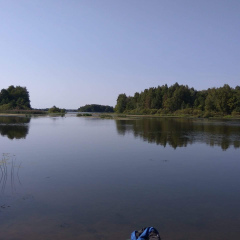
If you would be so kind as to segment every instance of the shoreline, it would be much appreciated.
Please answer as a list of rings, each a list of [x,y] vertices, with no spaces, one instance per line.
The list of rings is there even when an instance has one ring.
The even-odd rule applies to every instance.
[[[193,119],[208,119],[229,120],[240,120],[240,116],[228,116],[230,115],[222,116],[205,117],[201,117],[192,115],[172,115],[174,114],[166,115],[147,114],[146,115],[138,114],[127,114],[109,113],[87,113],[92,115],[90,116],[86,116],[82,115],[77,117],[81,117],[96,118],[107,119],[124,120],[128,119],[130,120],[142,118],[174,118]],[[83,114],[85,113],[80,113]]]
[[[192,115],[175,115],[171,114],[167,115],[146,114],[128,114],[108,113],[95,113],[97,112],[91,113],[86,113],[80,112],[82,113],[77,113],[67,112],[64,114],[43,113],[42,114],[36,113],[29,113],[31,112],[25,113],[2,113],[4,112],[0,113],[0,117],[9,117],[13,116],[20,117],[27,117],[36,116],[34,117],[41,116],[63,116],[69,114],[75,115],[76,113],[76,117],[95,118],[105,119],[126,120],[131,120],[143,118],[173,118],[194,119],[202,119],[231,120],[240,120],[240,116],[233,116],[229,115],[223,116],[201,117]],[[77,116],[77,114],[82,114],[82,116]],[[89,114],[89,116],[85,115],[83,114]]]

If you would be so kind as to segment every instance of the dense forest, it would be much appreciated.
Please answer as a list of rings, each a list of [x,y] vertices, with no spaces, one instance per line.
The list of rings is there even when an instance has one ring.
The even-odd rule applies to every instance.
[[[210,88],[206,90],[198,91],[193,88],[190,88],[186,85],[180,85],[177,83],[169,87],[165,85],[147,89],[140,93],[136,92],[133,96],[126,96],[126,94],[120,94],[117,99],[117,103],[114,110],[119,113],[130,113],[137,114],[135,113],[148,114],[167,114],[171,113],[178,114],[190,114],[202,116],[210,116],[219,114],[220,115],[240,114],[240,87],[231,88],[230,86],[226,84],[222,87],[218,88]]]
[[[2,89],[0,93],[0,110],[22,109],[31,109],[30,101],[29,97],[29,93],[26,88],[26,87],[17,86],[15,87],[12,85],[6,89]]]
[[[90,104],[92,105],[87,105],[83,106],[78,109],[79,112],[114,112],[114,111],[113,107],[109,106],[94,104]]]

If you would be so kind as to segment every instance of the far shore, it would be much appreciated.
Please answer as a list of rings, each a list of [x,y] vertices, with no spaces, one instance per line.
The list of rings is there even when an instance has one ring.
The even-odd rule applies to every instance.
[[[217,119],[221,120],[222,119],[227,120],[225,119],[236,120],[240,120],[240,116],[233,116],[229,115],[223,116],[215,116],[206,118],[192,115],[182,115],[168,114],[164,115],[154,114],[131,114],[107,113],[89,113],[91,112],[85,113],[81,112],[79,117],[98,118],[107,119],[126,120],[128,119],[131,120],[142,118],[176,118],[195,119]],[[90,115],[88,116],[83,116],[85,115]]]
[[[81,112],[66,112],[65,114],[59,113],[49,113],[47,112],[39,114],[40,113],[30,113],[32,112],[24,113],[6,113],[2,112],[0,115],[1,117],[16,116],[22,117],[41,116],[63,116],[66,114],[76,114],[77,117],[96,118],[106,119],[125,120],[131,120],[143,118],[175,118],[196,119],[206,119],[233,120],[240,120],[240,116],[234,116],[230,115],[222,116],[214,116],[206,118],[207,117],[202,117],[191,115],[182,115],[168,114],[164,115],[154,114],[129,114],[111,113],[107,113],[87,112],[89,113]]]

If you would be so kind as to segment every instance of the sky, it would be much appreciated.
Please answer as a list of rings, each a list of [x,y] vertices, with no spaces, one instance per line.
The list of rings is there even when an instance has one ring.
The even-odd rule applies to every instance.
[[[240,84],[240,0],[88,0],[0,0],[0,89],[7,88],[11,85],[27,87],[30,95],[31,104],[32,108],[48,108],[54,105],[61,108],[76,109],[87,104],[98,104],[115,106],[118,95],[122,93],[132,96],[136,92],[140,92],[147,88],[168,84],[169,87],[176,82],[200,90],[216,87],[220,87],[227,83],[234,88]]]

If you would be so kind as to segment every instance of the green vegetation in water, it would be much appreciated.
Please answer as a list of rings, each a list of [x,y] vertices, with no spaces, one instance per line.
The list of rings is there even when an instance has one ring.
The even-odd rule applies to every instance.
[[[119,114],[115,116],[118,118],[126,118],[128,116],[124,114]]]
[[[83,106],[78,109],[79,112],[114,112],[114,111],[113,107],[106,105],[90,104],[86,104],[88,105]]]
[[[218,88],[213,88],[206,90],[198,91],[193,88],[176,83],[169,87],[165,85],[147,89],[140,93],[136,92],[133,96],[126,96],[126,94],[120,94],[117,99],[117,103],[114,110],[118,113],[122,113],[139,115],[143,115],[174,116],[189,116],[209,118],[210,117],[223,117],[227,115],[231,116],[235,118],[240,118],[240,86],[233,88],[226,84],[222,87]]]
[[[93,115],[88,113],[79,114],[81,113],[77,114],[77,117],[80,117],[85,116],[83,117],[87,116],[88,117]]]
[[[55,106],[51,107],[53,108],[48,109],[48,113],[61,114],[65,114],[66,112],[66,110],[65,109],[61,109]]]
[[[21,162],[18,166],[17,163],[15,155],[11,155],[8,153],[3,153],[2,155],[2,159],[0,159],[0,189],[1,187],[0,195],[2,195],[3,196],[7,190],[8,186],[11,186],[11,190],[12,194],[15,194],[16,192],[16,188],[17,182],[20,184],[21,184],[19,177],[19,170],[21,166]],[[1,207],[2,210],[7,207],[11,207],[6,205],[9,205],[7,204],[2,204]],[[17,179],[18,181],[16,181],[16,177]]]
[[[102,114],[98,117],[102,118],[107,119],[113,119],[113,116],[109,114]]]

